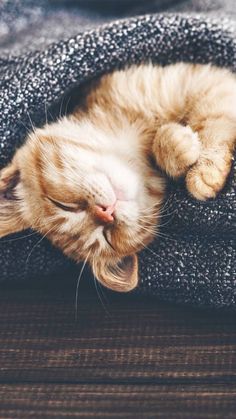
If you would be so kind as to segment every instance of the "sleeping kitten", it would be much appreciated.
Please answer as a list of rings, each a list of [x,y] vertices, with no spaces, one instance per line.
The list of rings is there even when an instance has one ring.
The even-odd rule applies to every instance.
[[[0,181],[0,237],[31,227],[47,237],[67,255],[76,261],[85,260],[89,262],[95,275],[102,284],[114,290],[129,291],[138,284],[138,264],[136,254],[154,238],[158,225],[158,216],[165,194],[165,173],[172,178],[185,177],[187,189],[196,199],[203,200],[214,198],[223,187],[230,169],[236,139],[236,77],[228,71],[205,65],[195,65],[181,63],[164,67],[144,64],[103,76],[97,85],[91,89],[86,98],[85,107],[76,107],[72,114],[36,130],[29,135],[25,143],[16,153],[11,164],[2,170]]]

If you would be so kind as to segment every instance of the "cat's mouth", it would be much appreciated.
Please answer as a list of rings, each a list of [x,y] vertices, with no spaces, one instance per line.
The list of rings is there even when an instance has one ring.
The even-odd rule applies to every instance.
[[[149,243],[154,238],[154,234],[152,230],[147,226],[137,225],[137,219],[133,224],[133,225],[125,223],[124,221],[119,221],[119,219],[114,218],[114,222],[108,224],[103,226],[102,233],[103,239],[106,244],[106,249],[110,251],[112,255],[123,257],[140,250]]]
[[[105,227],[103,230],[103,236],[106,242],[111,249],[116,252],[116,250],[111,241],[111,236],[110,238],[109,232]]]

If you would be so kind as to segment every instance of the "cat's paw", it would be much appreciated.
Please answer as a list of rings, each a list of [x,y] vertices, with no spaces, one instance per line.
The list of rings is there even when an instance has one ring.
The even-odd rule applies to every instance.
[[[223,187],[225,183],[230,170],[231,165],[224,162],[224,164],[215,164],[215,162],[207,159],[202,159],[191,168],[188,172],[186,178],[186,185],[188,190],[196,199],[201,200],[206,200],[210,198],[215,198],[218,193]]]
[[[196,163],[200,155],[201,144],[197,133],[193,132],[189,126],[182,126],[179,124],[172,124],[162,129],[166,130],[159,140],[154,151],[156,155],[157,162],[166,172],[170,177],[177,178],[186,174],[190,167]]]

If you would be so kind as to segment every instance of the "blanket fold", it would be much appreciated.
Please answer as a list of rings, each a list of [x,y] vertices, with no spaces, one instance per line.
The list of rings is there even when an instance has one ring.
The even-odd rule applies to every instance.
[[[37,2],[37,7],[31,0],[5,0],[0,9],[0,166],[4,167],[22,143],[32,124],[40,127],[50,115],[50,110],[64,106],[72,90],[105,72],[131,64],[150,60],[163,65],[180,61],[202,63],[211,63],[236,70],[236,20],[227,18],[232,2],[220,2],[207,13],[198,15],[194,11],[204,9],[201,1],[177,2],[176,11],[188,9],[190,13],[176,13],[171,7],[171,13],[143,15],[115,21],[109,17],[86,11],[75,4],[68,6],[44,0]],[[236,310],[236,174],[234,162],[227,184],[216,200],[198,202],[189,196],[183,183],[170,183],[168,197],[165,205],[160,236],[140,254],[140,281],[139,292],[171,301],[210,307],[229,307]],[[68,269],[74,265],[44,239],[29,231],[0,240],[0,281],[24,279],[57,272],[62,268]],[[225,16],[216,17],[218,8],[222,12],[223,4],[225,8]],[[153,11],[158,10],[158,1],[153,3]]]

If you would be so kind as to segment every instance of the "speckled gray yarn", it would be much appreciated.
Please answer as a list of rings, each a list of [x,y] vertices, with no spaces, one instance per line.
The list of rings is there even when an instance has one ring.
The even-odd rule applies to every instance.
[[[236,70],[236,47],[235,22],[221,16],[217,19],[217,11],[223,9],[233,17],[233,1],[191,1],[177,2],[179,8],[190,13],[180,14],[172,13],[141,16],[113,22],[106,22],[112,18],[82,10],[74,5],[71,9],[62,4],[58,6],[45,0],[33,1],[20,1],[4,0],[0,7],[0,33],[4,32],[0,48],[0,166],[4,166],[12,156],[15,150],[23,141],[32,121],[36,125],[45,122],[45,110],[63,102],[66,93],[83,82],[105,72],[129,63],[137,63],[151,59],[155,62],[164,64],[179,61],[210,62]],[[183,184],[171,184],[163,216],[162,235],[140,255],[140,271],[141,277],[140,292],[171,301],[203,306],[226,307],[236,308],[236,247],[235,243],[236,225],[236,181],[235,163],[229,181],[217,200],[201,203],[188,196]],[[74,265],[58,251],[52,248],[48,241],[34,234],[24,238],[20,238],[33,232],[26,232],[13,238],[1,239],[0,244],[1,280],[12,280],[30,278],[66,269]],[[158,10],[158,0],[152,10]]]

